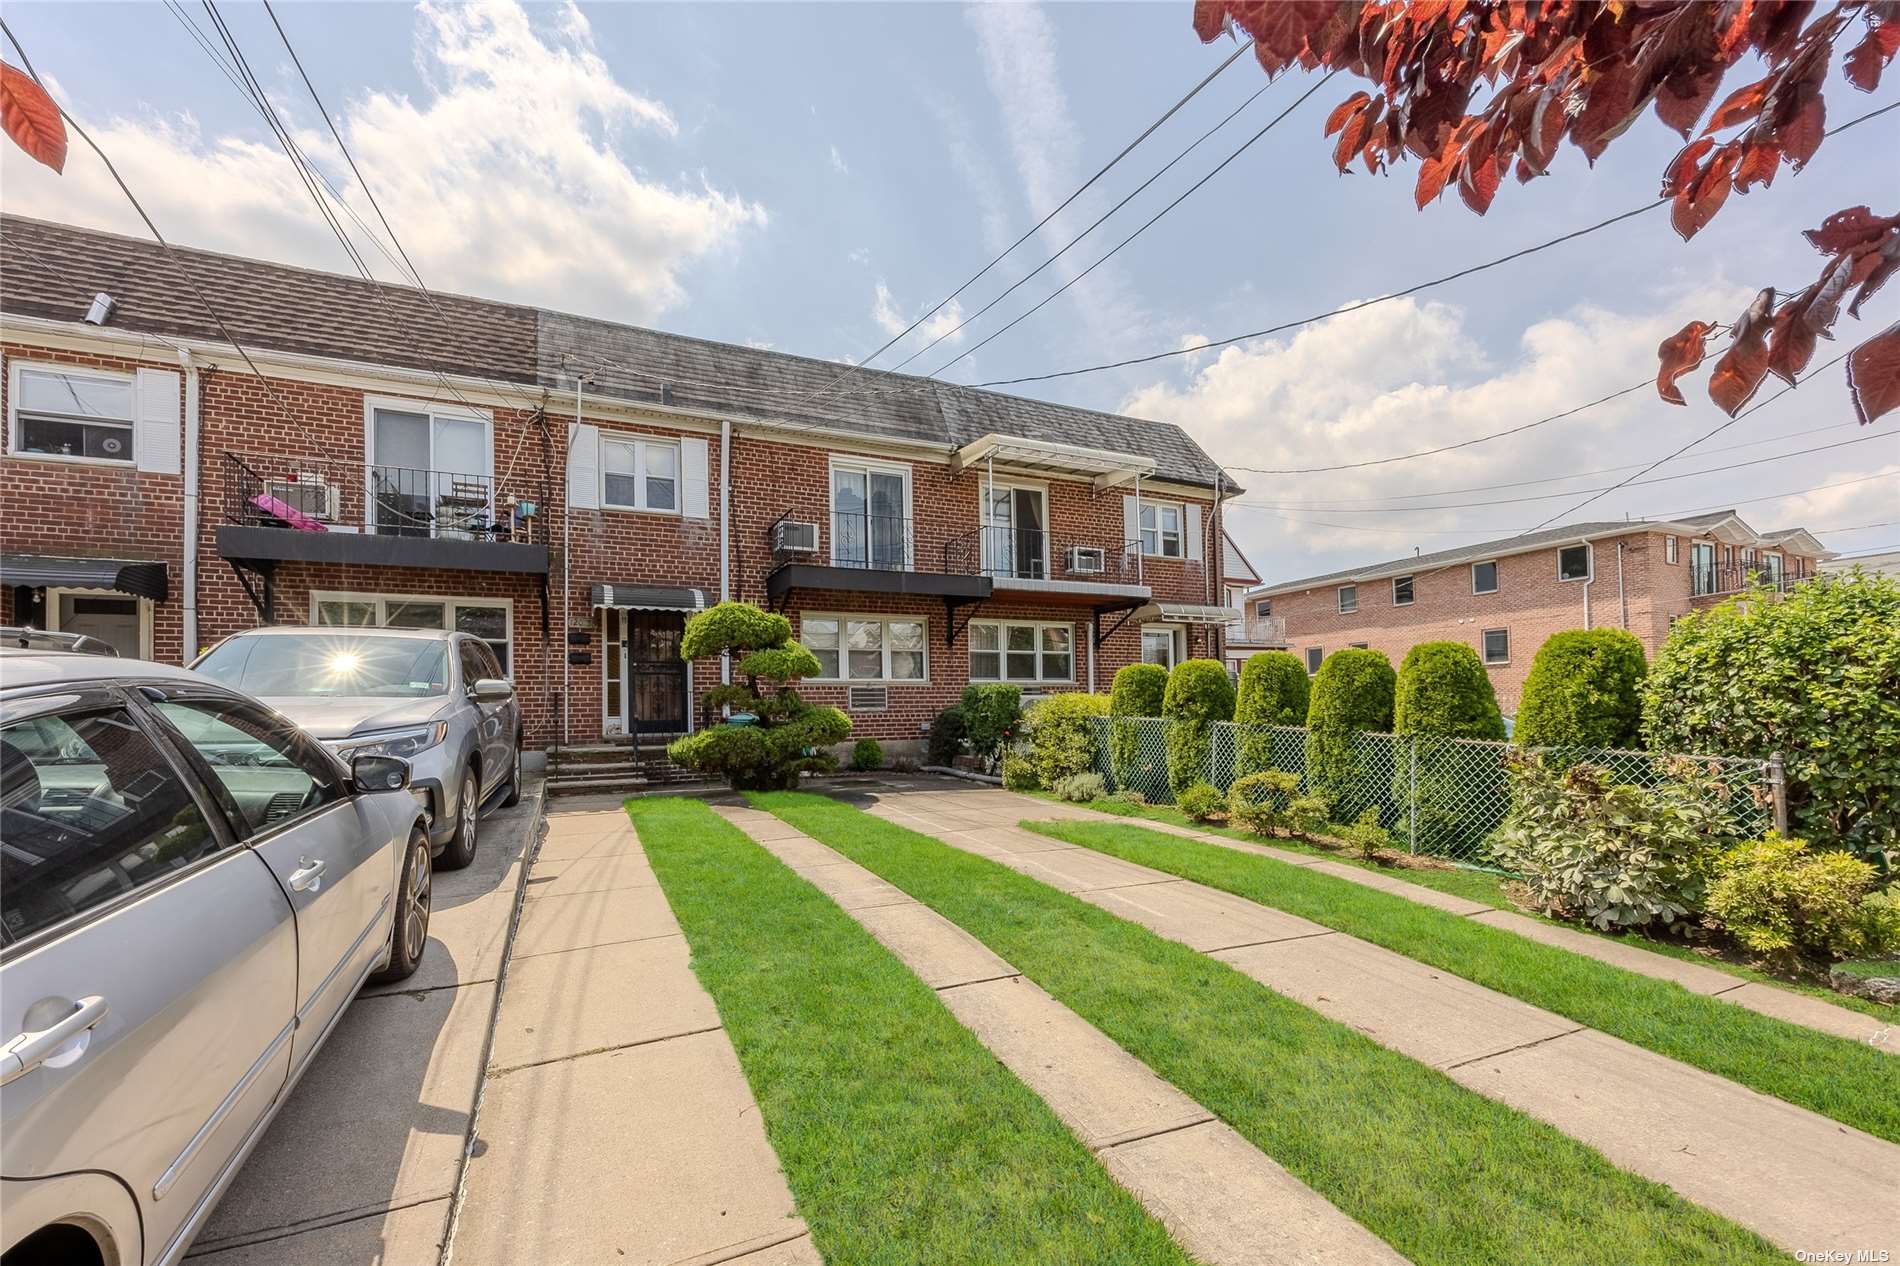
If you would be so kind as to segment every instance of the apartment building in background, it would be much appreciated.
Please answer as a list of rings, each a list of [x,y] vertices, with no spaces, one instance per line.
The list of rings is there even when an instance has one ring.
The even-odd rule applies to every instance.
[[[125,652],[181,663],[228,634],[260,624],[462,628],[489,641],[521,691],[528,747],[669,738],[710,722],[701,701],[723,669],[678,657],[685,618],[726,596],[783,611],[826,670],[802,692],[851,713],[855,735],[910,742],[969,682],[1015,682],[1031,692],[1106,688],[1116,668],[1139,659],[1222,658],[1235,610],[1220,503],[1239,489],[1179,427],[499,302],[374,284],[359,279],[4,215],[0,220],[0,354],[4,355],[6,450],[0,461],[0,621],[101,635]]]
[[[1781,590],[1814,576],[1831,554],[1810,532],[1800,528],[1760,533],[1731,510],[1670,519],[1585,522],[1256,588],[1244,597],[1248,618],[1282,621],[1287,644],[1315,673],[1326,655],[1344,647],[1367,647],[1386,653],[1396,667],[1414,644],[1445,639],[1471,645],[1486,666],[1506,716],[1514,713],[1533,657],[1550,634],[1571,629],[1614,627],[1633,632],[1653,658],[1677,617],[1759,583]]]

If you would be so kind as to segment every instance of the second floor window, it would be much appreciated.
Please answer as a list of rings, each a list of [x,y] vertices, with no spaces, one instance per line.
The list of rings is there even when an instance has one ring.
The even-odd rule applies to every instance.
[[[616,508],[673,513],[679,510],[679,450],[676,444],[655,441],[610,439],[603,437],[600,444],[603,479],[603,505]]]
[[[1144,555],[1177,558],[1184,555],[1181,506],[1175,505],[1160,505],[1149,503],[1140,506],[1139,517],[1141,548]]]
[[[893,569],[905,568],[909,557],[908,475],[905,469],[835,461],[831,470],[832,523],[831,528],[833,565]]]
[[[1588,580],[1591,576],[1591,550],[1588,543],[1562,548],[1558,555],[1558,581]]]
[[[1392,582],[1393,604],[1396,606],[1413,604],[1414,598],[1414,578],[1410,576],[1396,577]]]
[[[1472,564],[1472,593],[1477,594],[1497,593],[1499,587],[1498,574],[1498,565],[1496,561],[1486,561]]]
[[[1714,544],[1709,542],[1692,542],[1690,549],[1690,565],[1692,588],[1692,595],[1700,596],[1715,593],[1716,554]]]
[[[1340,613],[1354,613],[1357,609],[1357,598],[1356,585],[1338,586],[1337,595],[1337,608]]]
[[[134,457],[134,391],[131,379],[116,375],[20,367],[16,381],[14,452],[131,463]]]
[[[465,536],[475,534],[492,518],[489,427],[485,419],[394,407],[373,407],[369,419],[372,465],[367,478],[371,511],[369,526],[378,534],[412,536]]]

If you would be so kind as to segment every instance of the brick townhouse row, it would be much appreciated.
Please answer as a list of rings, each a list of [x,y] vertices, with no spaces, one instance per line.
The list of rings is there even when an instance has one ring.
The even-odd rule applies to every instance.
[[[656,741],[709,722],[703,700],[723,666],[678,659],[684,619],[725,596],[785,612],[826,669],[803,692],[849,711],[857,734],[908,742],[971,681],[1013,681],[1031,692],[1105,688],[1124,663],[1225,655],[1238,585],[1256,580],[1223,532],[1221,501],[1239,490],[1177,426],[1149,422],[514,305],[370,284],[358,279],[9,216],[0,217],[0,351],[5,359],[6,454],[0,461],[0,621],[94,634],[133,654],[180,662],[235,631],[267,623],[465,628],[489,641],[518,685],[530,748],[634,738]]]
[[[1731,509],[1667,519],[1586,522],[1254,588],[1242,598],[1249,621],[1270,623],[1313,672],[1331,651],[1354,645],[1384,651],[1396,664],[1420,641],[1451,640],[1473,646],[1486,666],[1505,714],[1515,713],[1533,657],[1550,634],[1570,629],[1608,627],[1629,630],[1653,659],[1678,617],[1743,589],[1764,585],[1780,591],[1815,576],[1820,563],[1836,556],[1803,527],[1759,533]]]

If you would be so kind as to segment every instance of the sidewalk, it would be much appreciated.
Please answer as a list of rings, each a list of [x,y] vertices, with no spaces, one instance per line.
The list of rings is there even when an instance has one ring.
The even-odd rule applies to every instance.
[[[811,1245],[715,1007],[691,971],[686,943],[620,804],[566,800],[549,816],[545,841],[531,863],[523,914],[507,967],[471,1158],[444,1259],[458,1266],[496,1266],[624,1263],[628,1266],[817,1266],[820,1259]]]

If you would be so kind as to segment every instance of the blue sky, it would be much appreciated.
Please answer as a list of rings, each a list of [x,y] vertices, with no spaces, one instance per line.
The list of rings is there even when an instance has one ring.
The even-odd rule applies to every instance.
[[[1216,65],[1230,46],[1199,44],[1185,3],[1099,5],[430,5],[285,3],[278,13],[377,196],[430,284],[836,359],[863,357],[1017,237]],[[1808,171],[1732,201],[1711,227],[1685,246],[1660,212],[1476,278],[1264,341],[1030,388],[1051,398],[1178,421],[1225,463],[1276,468],[1359,460],[1468,438],[1578,404],[1652,373],[1655,342],[1691,316],[1729,319],[1757,285],[1805,285],[1820,263],[1797,235],[1843,205],[1892,202],[1900,114],[1825,146]],[[1504,189],[1484,220],[1451,199],[1415,212],[1410,167],[1387,179],[1334,173],[1320,124],[1351,84],[1330,83],[1202,189],[1087,279],[945,375],[977,382],[1097,363],[1332,310],[1590,223],[1652,199],[1678,138],[1646,117],[1593,170],[1566,148],[1550,178]],[[339,271],[348,265],[260,120],[163,5],[9,3],[8,20],[65,103],[104,142],[169,237]],[[1535,480],[1553,482],[1435,498],[1438,505],[1595,488],[1721,420],[1693,389],[1687,410],[1639,396],[1521,436],[1430,459],[1321,476],[1240,475],[1250,490],[1234,517],[1244,548],[1272,579],[1517,531],[1561,510],[1566,499],[1388,514],[1386,498]],[[1896,518],[1900,438],[1855,429],[1838,368],[1658,472],[1669,475],[1878,434],[1867,443],[1621,492],[1589,508],[1590,518],[1689,510],[1734,502],[1755,526],[1856,527]],[[1056,265],[908,368],[932,370],[1087,266],[1313,84],[1291,73]],[[960,301],[966,316],[1062,244],[1265,82],[1244,57],[1077,203]],[[137,222],[80,147],[60,180],[8,152],[0,166],[7,209],[135,232]],[[366,217],[371,213],[258,5],[220,8],[303,145]],[[1900,542],[1900,527],[1828,534],[1842,551]],[[1830,123],[1887,102],[1835,86]],[[1900,304],[1890,290],[1843,337],[1889,324]],[[890,366],[922,344],[916,335],[875,363]],[[1801,498],[1752,499],[1825,484]]]

